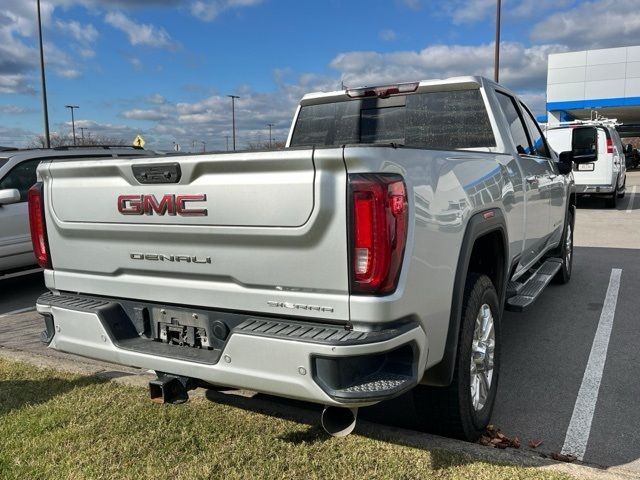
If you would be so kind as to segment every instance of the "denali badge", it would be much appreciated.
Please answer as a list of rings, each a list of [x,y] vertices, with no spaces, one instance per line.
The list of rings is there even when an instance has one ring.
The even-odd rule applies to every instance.
[[[153,194],[144,194],[142,195],[119,195],[117,200],[119,212],[124,215],[153,215],[154,211],[157,215],[202,216],[208,216],[208,209],[187,208],[187,202],[202,202],[206,201],[206,194],[180,195],[166,194],[158,201]]]
[[[279,308],[294,309],[315,311],[326,312],[333,312],[335,308],[331,307],[312,305],[303,304],[286,302],[272,301],[267,301],[267,304],[272,307]]]
[[[177,262],[193,263],[202,264],[208,264],[212,263],[211,256],[203,257],[180,255],[149,254],[141,253],[130,253],[130,258],[133,260],[137,260]]]

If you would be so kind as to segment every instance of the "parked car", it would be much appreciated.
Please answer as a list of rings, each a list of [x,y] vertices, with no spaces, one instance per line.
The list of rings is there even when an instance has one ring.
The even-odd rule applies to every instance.
[[[62,159],[67,160],[73,159],[127,157],[145,155],[150,153],[143,150],[125,147],[63,147],[52,149],[34,149],[22,150],[6,148],[0,151],[0,226],[0,277],[7,272],[36,266],[29,229],[27,199],[27,193],[30,187],[36,183],[36,168],[42,160]]]
[[[300,101],[285,150],[200,155],[73,162],[50,160],[38,167],[39,182],[28,192],[36,250],[50,291],[36,301],[45,323],[44,341],[53,349],[153,370],[159,375],[150,385],[151,398],[161,401],[185,401],[188,389],[199,382],[244,388],[325,405],[321,423],[329,433],[342,436],[353,429],[357,409],[412,391],[417,411],[416,424],[426,424],[442,433],[474,441],[489,423],[496,395],[501,358],[501,320],[504,307],[518,312],[530,307],[552,280],[568,283],[572,272],[575,199],[571,151],[554,154],[529,109],[509,90],[483,77],[458,78],[309,94]],[[595,152],[575,152],[577,162],[593,162]]]
[[[574,173],[577,195],[599,196],[605,198],[608,207],[616,208],[618,199],[624,197],[626,189],[626,163],[623,145],[619,135],[615,128],[607,123],[587,122],[548,128],[546,135],[550,145],[555,151],[560,152],[571,148],[571,143],[575,133],[579,133],[582,144],[580,147],[589,149],[596,145],[597,156],[593,162],[577,164]],[[593,132],[596,127],[597,134]]]

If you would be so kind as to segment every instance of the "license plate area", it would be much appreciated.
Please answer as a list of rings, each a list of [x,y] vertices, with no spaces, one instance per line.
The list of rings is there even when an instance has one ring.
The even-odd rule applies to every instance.
[[[577,170],[580,171],[594,171],[594,169],[595,165],[592,163],[586,163],[584,164],[578,164],[577,166]]]
[[[209,350],[221,349],[229,334],[229,328],[226,323],[213,315],[201,312],[196,313],[181,309],[159,308],[152,308],[150,313],[151,321],[151,337],[156,341],[171,345]]]

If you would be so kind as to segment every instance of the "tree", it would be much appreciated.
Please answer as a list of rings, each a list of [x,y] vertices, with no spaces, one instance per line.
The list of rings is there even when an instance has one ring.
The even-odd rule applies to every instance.
[[[87,135],[84,139],[76,137],[76,144],[79,146],[96,146],[100,145],[117,146],[125,146],[130,144],[127,141],[120,138],[110,137],[102,135]],[[61,135],[53,132],[50,136],[50,144],[52,148],[68,146],[73,146],[73,137],[66,135]],[[37,135],[27,146],[27,148],[45,148],[45,142],[44,135]]]
[[[249,142],[247,149],[251,151],[254,150],[275,150],[284,148],[286,142],[282,141],[277,141],[273,140],[270,146],[268,141],[253,142]]]

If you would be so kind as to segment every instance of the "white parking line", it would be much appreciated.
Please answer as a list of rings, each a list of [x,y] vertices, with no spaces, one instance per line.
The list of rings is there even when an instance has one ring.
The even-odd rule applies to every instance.
[[[636,187],[638,187],[634,185],[632,188],[632,190],[629,201],[628,206],[626,210],[626,213],[631,213],[631,212],[633,208],[633,204],[635,197],[636,191]]]
[[[562,449],[562,454],[574,454],[579,460],[583,460],[590,434],[591,427],[606,358],[615,312],[620,284],[622,269],[612,269],[604,304],[586,368]]]
[[[35,306],[31,306],[25,308],[14,310],[0,315],[0,319],[7,317],[11,315],[23,313],[31,311],[33,311],[37,308]]]

